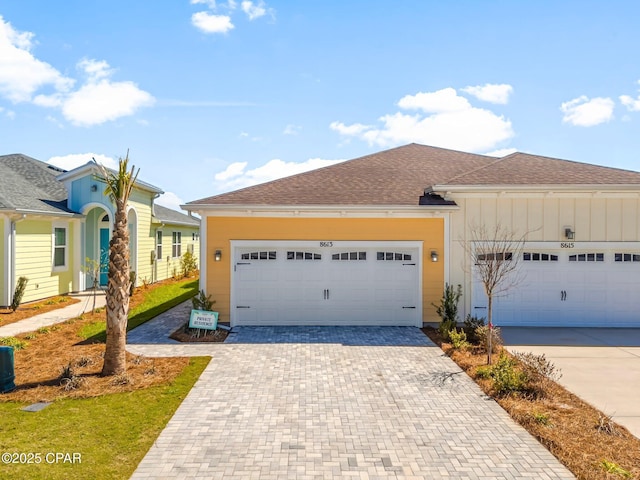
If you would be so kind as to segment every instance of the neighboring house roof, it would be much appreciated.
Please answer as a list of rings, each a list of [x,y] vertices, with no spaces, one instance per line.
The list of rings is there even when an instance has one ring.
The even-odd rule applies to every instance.
[[[631,171],[521,153],[516,153],[500,158],[486,156],[421,145],[414,143],[365,156],[316,170],[287,177],[262,184],[186,203],[196,211],[198,206],[269,205],[373,205],[455,205],[453,201],[443,199],[438,193],[446,191],[448,186],[490,186],[505,185],[520,186],[545,185],[582,186],[640,186],[640,173]]]
[[[165,207],[157,204],[154,204],[154,219],[160,222],[167,224],[181,225],[199,227],[201,223],[199,219],[177,211]]]
[[[67,192],[63,184],[57,180],[57,176],[65,171],[51,165],[21,154],[0,155],[0,170],[2,178],[0,185],[0,210],[6,210],[68,215],[74,213],[66,207]]]

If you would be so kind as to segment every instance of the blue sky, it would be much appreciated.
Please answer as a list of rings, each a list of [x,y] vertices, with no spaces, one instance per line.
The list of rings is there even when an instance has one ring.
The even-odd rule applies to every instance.
[[[71,169],[93,157],[109,165],[129,149],[132,162],[141,168],[140,177],[168,192],[159,202],[171,206],[274,178],[412,142],[501,156],[514,150],[635,170],[640,169],[640,28],[640,3],[633,1],[358,1],[253,1],[173,0],[164,2],[105,0],[52,2],[43,0],[1,1],[0,6],[0,154],[21,153]]]

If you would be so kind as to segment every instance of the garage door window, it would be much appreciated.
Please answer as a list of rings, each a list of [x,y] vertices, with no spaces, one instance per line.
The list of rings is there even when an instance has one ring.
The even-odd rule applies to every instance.
[[[406,260],[410,261],[412,259],[412,255],[408,254],[401,253],[395,252],[377,252],[377,260],[382,260],[401,261]]]
[[[241,260],[276,260],[277,256],[276,251],[261,251],[255,252],[245,253],[241,254]]]
[[[287,251],[287,260],[321,260],[322,256],[321,254],[311,252],[295,251]]]
[[[604,253],[585,253],[581,254],[569,255],[569,261],[572,262],[604,262]]]
[[[615,262],[640,262],[640,254],[620,253],[615,253],[614,256]]]
[[[544,253],[524,252],[523,255],[523,261],[550,262],[558,262],[558,255]]]
[[[332,254],[332,260],[366,260],[366,252],[343,252],[341,253]]]

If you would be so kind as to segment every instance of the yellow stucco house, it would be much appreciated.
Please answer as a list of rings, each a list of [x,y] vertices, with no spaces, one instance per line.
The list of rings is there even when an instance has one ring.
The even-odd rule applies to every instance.
[[[298,175],[191,202],[182,207],[201,216],[201,288],[214,297],[221,320],[235,325],[418,325],[439,320],[431,303],[438,303],[446,283],[462,285],[461,315],[486,316],[487,300],[481,285],[475,280],[468,246],[471,225],[499,226],[528,235],[521,261],[521,282],[495,303],[494,322],[499,325],[603,326],[640,327],[640,295],[635,294],[640,281],[640,173],[522,153],[497,158],[414,144],[410,144]]]
[[[23,275],[29,279],[22,302],[27,302],[61,294],[86,290],[93,285],[92,265],[100,266],[97,281],[100,285],[106,285],[108,264],[108,245],[113,227],[114,207],[104,193],[104,184],[97,164],[90,162],[69,172],[24,155],[15,154],[0,156],[0,270],[0,307],[11,303],[17,279]],[[138,179],[133,189],[128,207],[131,270],[135,272],[137,283],[151,283],[168,278],[180,272],[180,257],[188,250],[199,258],[199,219],[155,204],[155,200],[163,191]]]

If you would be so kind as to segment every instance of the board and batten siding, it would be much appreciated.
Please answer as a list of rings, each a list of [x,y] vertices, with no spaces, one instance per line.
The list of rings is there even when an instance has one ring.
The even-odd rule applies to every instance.
[[[503,193],[499,194],[453,194],[449,197],[458,204],[461,210],[451,213],[450,230],[451,260],[450,274],[451,284],[463,284],[465,294],[461,304],[465,305],[461,318],[470,312],[471,300],[471,287],[470,260],[461,244],[469,238],[470,225],[481,223],[490,231],[497,224],[521,234],[528,232],[527,241],[534,242],[558,242],[565,242],[564,229],[570,227],[575,233],[574,242],[640,242],[640,200],[637,193],[615,192],[583,193],[571,194],[567,192],[562,193],[516,194]]]
[[[136,272],[137,285],[141,285],[145,281],[151,281],[152,275],[151,252],[155,247],[155,229],[152,223],[152,195],[148,192],[133,188],[128,203],[129,213],[131,209],[135,210],[137,246],[135,258],[133,258],[129,269]],[[128,217],[131,218],[131,212]]]
[[[437,250],[443,259],[444,243],[444,218],[323,218],[221,217],[209,216],[204,218],[206,225],[206,250],[204,260],[206,264],[205,283],[206,293],[212,295],[212,299],[216,300],[216,308],[220,313],[220,321],[230,321],[231,270],[233,263],[231,256],[231,240],[259,240],[268,245],[270,241],[288,240],[343,241],[423,241],[422,302],[423,309],[422,320],[428,322],[438,321],[432,303],[438,303],[442,295],[445,280],[444,271],[444,261],[433,262],[429,261],[431,250]],[[215,250],[221,250],[222,254],[221,261],[214,262]]]
[[[66,293],[72,292],[73,266],[74,257],[73,252],[74,243],[73,238],[73,222],[58,220],[33,220],[27,219],[16,224],[16,243],[15,276],[16,280],[23,275],[29,279],[22,301],[26,302]],[[67,266],[63,269],[56,272],[53,268],[53,224],[67,227]]]

